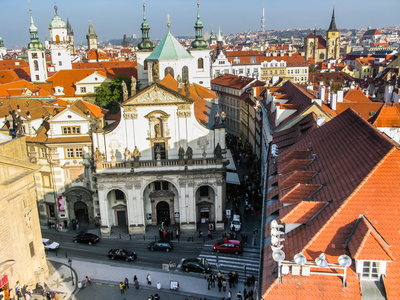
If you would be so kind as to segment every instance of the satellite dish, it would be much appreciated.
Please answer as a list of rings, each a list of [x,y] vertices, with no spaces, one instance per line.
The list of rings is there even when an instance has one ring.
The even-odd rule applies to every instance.
[[[339,264],[344,267],[348,267],[351,266],[352,262],[351,258],[349,256],[345,255],[340,255],[338,259]]]
[[[299,253],[294,256],[294,260],[297,264],[302,266],[306,264],[307,260],[305,256],[301,253]]]
[[[274,228],[271,228],[271,235],[273,235],[278,236],[284,234],[284,232],[280,231],[276,228],[272,227]]]
[[[327,267],[328,264],[325,258],[325,254],[323,253],[321,253],[321,255],[315,259],[315,263],[320,267],[324,268]]]
[[[281,250],[277,250],[272,253],[272,256],[275,261],[280,262],[284,260],[285,258],[285,253]]]
[[[272,252],[273,251],[281,250],[283,247],[283,245],[281,245],[275,246],[271,245]]]
[[[271,236],[271,244],[275,246],[280,242],[286,240],[283,238],[279,238],[275,236]]]
[[[271,228],[278,228],[276,229],[282,228],[285,226],[283,225],[279,225],[277,221],[275,219],[271,221]]]

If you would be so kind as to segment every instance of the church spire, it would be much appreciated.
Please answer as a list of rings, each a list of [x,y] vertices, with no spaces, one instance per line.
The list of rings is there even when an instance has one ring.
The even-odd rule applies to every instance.
[[[30,25],[29,29],[31,42],[28,45],[28,49],[33,50],[41,50],[44,48],[42,43],[39,42],[38,34],[38,30],[34,23],[31,11],[31,9],[29,9],[30,11]]]
[[[145,12],[145,1],[143,1],[143,22],[141,25],[142,37],[142,41],[138,44],[138,48],[142,51],[151,51],[154,49],[155,45],[154,43],[150,41],[149,34],[149,32],[150,28],[148,23],[147,22]]]
[[[338,31],[337,26],[336,28],[335,17],[335,11],[333,7],[333,9],[332,17],[331,21],[328,31]]]
[[[194,27],[196,31],[195,32],[195,36],[196,36],[195,40],[191,42],[192,49],[200,50],[204,50],[208,49],[208,43],[204,40],[202,32],[203,27],[202,22],[200,19],[199,2],[199,0],[197,2],[197,20]]]

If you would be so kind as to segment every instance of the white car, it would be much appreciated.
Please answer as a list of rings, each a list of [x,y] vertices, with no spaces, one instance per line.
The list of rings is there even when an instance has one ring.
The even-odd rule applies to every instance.
[[[46,238],[42,238],[42,240],[45,250],[55,250],[59,248],[59,243],[58,243]]]
[[[241,230],[241,224],[240,215],[233,215],[233,217],[230,228],[232,231],[236,231],[236,232]]]

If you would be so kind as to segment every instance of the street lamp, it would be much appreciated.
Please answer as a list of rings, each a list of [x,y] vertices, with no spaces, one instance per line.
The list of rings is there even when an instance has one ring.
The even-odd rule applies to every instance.
[[[70,267],[71,272],[72,284],[74,287],[74,280],[72,268],[72,260],[70,259],[68,259],[68,263]]]

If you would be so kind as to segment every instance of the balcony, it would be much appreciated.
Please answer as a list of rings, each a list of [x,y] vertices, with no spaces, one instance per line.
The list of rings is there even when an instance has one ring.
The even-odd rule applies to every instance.
[[[226,159],[214,158],[199,158],[197,159],[175,159],[132,161],[119,161],[97,162],[96,165],[96,173],[132,173],[153,172],[160,171],[160,167],[167,171],[201,170],[212,169],[218,168],[222,168],[226,165],[225,163]]]

